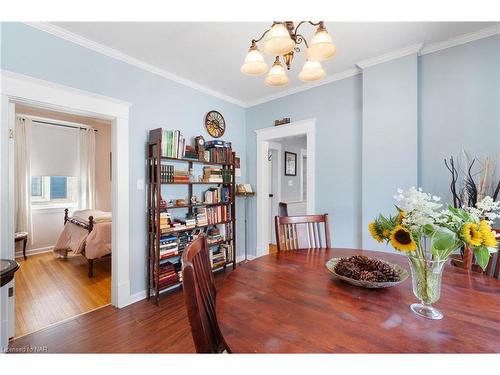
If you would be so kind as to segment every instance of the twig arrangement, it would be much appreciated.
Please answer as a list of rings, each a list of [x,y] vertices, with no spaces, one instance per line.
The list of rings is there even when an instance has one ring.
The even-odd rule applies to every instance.
[[[450,190],[453,198],[453,205],[455,208],[468,207],[474,207],[476,203],[486,196],[491,195],[495,202],[500,192],[500,181],[498,181],[496,188],[493,193],[493,183],[497,162],[497,156],[493,160],[486,156],[483,162],[475,158],[471,158],[464,150],[463,154],[465,161],[465,170],[461,169],[458,161],[452,157],[444,160],[445,166],[451,174]],[[480,164],[479,171],[474,172],[474,167]],[[460,174],[463,174],[463,182],[460,184]],[[477,184],[474,178],[479,175],[479,180]]]

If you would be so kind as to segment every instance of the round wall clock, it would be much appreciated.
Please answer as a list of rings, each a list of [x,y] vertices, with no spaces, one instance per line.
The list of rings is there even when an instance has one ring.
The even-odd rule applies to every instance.
[[[206,114],[205,120],[205,126],[208,132],[212,137],[217,138],[221,137],[224,134],[226,125],[224,118],[220,112],[216,111],[211,111]]]

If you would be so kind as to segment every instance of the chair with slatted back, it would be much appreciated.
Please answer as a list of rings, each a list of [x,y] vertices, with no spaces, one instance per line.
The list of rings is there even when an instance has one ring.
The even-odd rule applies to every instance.
[[[312,248],[331,247],[328,214],[322,215],[290,216],[276,216],[275,221],[276,236],[278,251],[299,249],[302,248]],[[324,226],[324,235],[322,235],[321,226]]]
[[[186,248],[182,256],[183,265],[182,269],[184,297],[193,338],[197,353],[221,353],[225,351],[229,352],[229,349],[225,343],[219,328],[215,311],[216,291],[209,258],[208,247],[205,235],[201,235]]]

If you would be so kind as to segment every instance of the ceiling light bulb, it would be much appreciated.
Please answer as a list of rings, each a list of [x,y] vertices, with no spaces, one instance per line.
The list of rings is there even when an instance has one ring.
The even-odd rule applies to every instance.
[[[252,44],[241,68],[241,72],[247,75],[255,76],[263,74],[268,70],[268,65],[265,61],[262,55],[255,44]]]
[[[312,39],[306,52],[306,57],[308,60],[321,61],[327,60],[331,58],[335,55],[336,51],[336,46],[333,44],[332,39],[325,28],[321,24],[317,29],[316,33]]]
[[[267,35],[264,45],[264,51],[269,54],[274,55],[282,55],[291,52],[295,46],[295,42],[291,38],[289,33],[287,29],[283,23],[274,23]]]
[[[320,62],[316,61],[307,60],[298,76],[301,81],[308,82],[319,80],[325,77],[326,73],[322,67]]]
[[[265,80],[265,83],[270,86],[283,86],[288,84],[289,80],[287,76],[284,68],[281,64],[278,55],[275,61],[268,74]]]

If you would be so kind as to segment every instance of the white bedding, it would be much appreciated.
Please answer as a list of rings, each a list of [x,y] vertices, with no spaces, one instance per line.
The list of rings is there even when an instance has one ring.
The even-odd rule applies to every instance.
[[[73,214],[73,218],[77,219],[77,220],[82,222],[88,224],[88,220],[89,216],[93,216],[93,222],[96,223],[111,222],[112,220],[112,213],[110,212],[106,212],[98,210],[86,209],[88,210],[83,210],[75,211]]]

